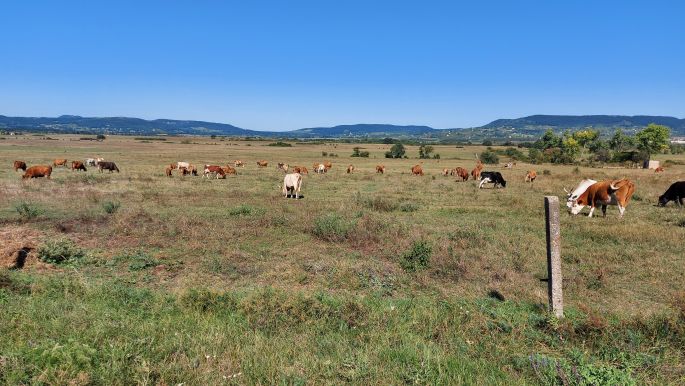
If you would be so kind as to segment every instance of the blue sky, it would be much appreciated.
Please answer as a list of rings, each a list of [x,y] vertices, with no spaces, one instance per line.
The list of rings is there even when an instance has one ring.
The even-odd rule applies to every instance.
[[[533,114],[644,114],[685,116],[685,2],[671,1],[347,1],[110,1],[21,1],[3,1],[0,11],[0,114],[18,116],[54,116],[63,114],[209,120],[257,130],[280,130],[354,123],[424,124],[439,128],[479,126],[497,118],[513,118]]]

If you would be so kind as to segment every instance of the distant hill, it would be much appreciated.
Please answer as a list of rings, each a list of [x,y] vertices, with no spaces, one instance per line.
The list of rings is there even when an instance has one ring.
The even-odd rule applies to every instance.
[[[360,124],[307,128],[284,132],[275,132],[248,130],[228,124],[199,121],[175,120],[163,119],[151,120],[123,117],[85,117],[70,115],[64,115],[55,118],[35,117],[9,117],[0,115],[0,129],[36,132],[98,134],[166,135],[209,135],[298,138],[377,138],[390,137],[398,139],[407,139],[431,141],[480,141],[484,139],[524,141],[537,139],[549,128],[558,133],[568,129],[574,130],[588,127],[599,130],[606,137],[619,128],[630,134],[652,123],[662,124],[671,127],[673,136],[685,136],[685,120],[666,116],[633,116],[599,115],[570,116],[564,115],[536,115],[513,119],[498,119],[483,126],[471,128],[437,129],[422,125]]]
[[[163,119],[151,120],[123,117],[97,117],[93,118],[70,115],[64,115],[55,118],[37,117],[9,117],[0,115],[0,129],[5,129],[41,132],[66,133],[91,133],[148,135],[167,134],[172,135],[179,134],[248,136],[263,135],[262,132],[244,129],[228,124],[197,121],[173,120]]]

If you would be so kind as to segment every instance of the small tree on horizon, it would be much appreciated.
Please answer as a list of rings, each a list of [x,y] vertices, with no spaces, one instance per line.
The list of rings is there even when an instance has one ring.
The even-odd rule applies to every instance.
[[[388,158],[402,158],[405,156],[406,150],[404,146],[400,143],[397,143],[393,145],[389,151],[385,153],[385,157]]]

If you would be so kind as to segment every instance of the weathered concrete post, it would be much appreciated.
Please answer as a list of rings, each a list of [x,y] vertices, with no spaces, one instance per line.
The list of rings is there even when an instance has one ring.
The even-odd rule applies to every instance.
[[[563,317],[562,270],[561,272],[560,235],[559,200],[557,196],[545,196],[544,200],[545,204],[546,228],[547,255],[548,287],[548,291],[549,305],[553,313],[559,318]]]

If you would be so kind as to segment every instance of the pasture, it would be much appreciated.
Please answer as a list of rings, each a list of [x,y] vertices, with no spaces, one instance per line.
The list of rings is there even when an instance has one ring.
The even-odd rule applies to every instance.
[[[443,168],[472,168],[483,147],[434,146],[441,159],[417,160],[418,147],[407,146],[408,159],[383,159],[387,144],[292,143],[292,147],[267,146],[269,142],[170,137],[164,142],[112,136],[102,142],[78,141],[78,136],[51,135],[55,140],[29,135],[0,139],[0,237],[6,251],[26,245],[32,248],[23,269],[0,271],[0,379],[5,383],[140,384],[333,384],[468,383],[489,384],[572,383],[681,383],[685,381],[685,252],[685,212],[674,205],[656,208],[657,199],[674,181],[685,180],[685,166],[674,164],[658,175],[653,170],[518,164],[512,169],[487,164],[484,170],[501,172],[508,183],[505,189],[478,189],[476,181],[456,182],[457,177],[440,175]],[[558,321],[546,313],[546,269],[543,195],[558,195],[565,210],[564,187],[573,188],[584,176],[598,180],[627,177],[636,184],[636,191],[622,220],[615,205],[608,208],[607,217],[561,214],[564,295],[567,317]],[[51,179],[24,180],[11,167],[14,160],[51,165],[53,159],[82,160],[99,156],[116,163],[122,173],[100,173],[92,166],[85,173],[55,166]],[[223,180],[165,174],[165,165],[187,160],[201,169],[203,164],[232,165],[237,158],[247,165]],[[283,172],[275,168],[278,162],[307,167],[300,200],[282,198]],[[78,253],[63,264],[49,265],[37,261],[38,250],[46,243],[69,239]],[[312,164],[330,160],[334,165],[327,174],[313,174]],[[369,158],[350,158],[356,145],[371,153]],[[539,178],[532,184],[523,182],[528,169],[536,169]],[[412,176],[409,169],[422,160],[425,176]],[[683,155],[658,155],[654,158],[685,163]],[[269,167],[257,169],[256,160],[269,160]],[[386,166],[386,174],[374,173],[378,163]],[[344,172],[349,163],[356,167],[352,175]]]

